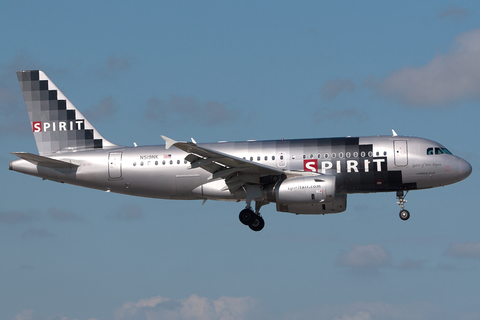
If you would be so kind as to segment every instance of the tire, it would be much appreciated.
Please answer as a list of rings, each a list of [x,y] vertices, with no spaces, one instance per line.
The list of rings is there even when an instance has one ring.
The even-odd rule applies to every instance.
[[[251,224],[249,225],[250,229],[257,232],[262,230],[264,228],[265,224],[264,220],[262,217],[258,216],[255,216]]]
[[[248,209],[245,209],[240,212],[239,217],[240,222],[245,225],[250,225],[253,221],[256,215],[255,214],[252,210]]]
[[[400,219],[402,219],[404,221],[408,220],[410,218],[410,214],[409,211],[405,210],[401,210],[399,214]]]

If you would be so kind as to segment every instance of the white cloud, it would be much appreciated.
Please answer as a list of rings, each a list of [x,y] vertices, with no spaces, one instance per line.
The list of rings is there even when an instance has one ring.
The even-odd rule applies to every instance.
[[[0,223],[11,223],[9,224],[15,223],[19,223],[31,221],[33,218],[33,216],[19,211],[2,211],[4,212],[0,212]]]
[[[107,59],[107,67],[109,71],[124,71],[128,70],[131,66],[134,60],[132,56],[121,56],[119,57],[115,55],[110,55]]]
[[[39,228],[29,228],[28,230],[22,233],[22,237],[25,238],[50,238],[55,237],[55,234],[54,234],[50,232],[45,229]]]
[[[40,319],[40,318],[36,317],[33,316],[34,312],[31,310],[26,309],[24,310],[23,310],[12,319],[15,320],[31,320]],[[71,318],[58,315],[53,315],[55,316],[50,316],[47,318],[41,318],[42,319],[55,320],[80,320],[76,318]],[[87,320],[99,320],[96,318],[90,318]]]
[[[116,114],[119,108],[115,100],[112,96],[108,96],[100,101],[98,104],[89,107],[82,112],[85,117],[90,120],[97,121],[111,121],[112,117]]]
[[[391,255],[389,251],[384,248],[384,246],[376,244],[369,245],[361,246],[354,245],[350,251],[339,254],[336,261],[336,266],[351,268],[353,271],[358,272],[377,273],[379,268],[391,266]]]
[[[148,119],[165,123],[172,121],[178,123],[198,123],[209,126],[222,124],[235,121],[239,114],[236,110],[227,108],[227,105],[214,100],[203,103],[193,96],[170,95],[168,100],[164,101],[157,98],[152,98],[147,101],[147,105],[145,115]]]
[[[416,302],[404,304],[397,304],[379,301],[375,302],[366,302],[360,301],[351,303],[333,305],[333,304],[316,305],[310,309],[284,317],[284,320],[292,320],[297,319],[308,320],[319,319],[342,320],[369,320],[373,319],[392,320],[436,320],[459,319],[469,319],[470,314],[462,313],[455,313],[446,309],[440,305],[433,304],[428,302]]]
[[[56,208],[57,207],[52,207],[48,209],[47,213],[51,219],[61,221],[75,221],[79,222],[80,221],[84,221],[84,219],[76,214],[72,212]]]
[[[439,54],[422,67],[405,67],[391,73],[388,77],[378,82],[369,78],[365,81],[365,85],[371,87],[380,95],[390,99],[395,99],[412,106],[440,106],[451,105],[470,100],[480,100],[480,28],[458,35],[450,52],[446,54]]]
[[[453,244],[443,252],[444,255],[451,256],[459,258],[480,258],[480,242],[470,242],[466,243],[457,243]]]
[[[177,300],[159,296],[140,300],[137,302],[127,302],[120,308],[116,311],[115,319],[122,320],[183,320],[239,320],[244,319],[247,314],[254,309],[257,303],[253,298],[247,297],[242,297],[238,298],[232,297],[221,297],[217,300],[213,300],[195,295],[191,295],[188,299]]]
[[[97,70],[97,74],[102,78],[112,81],[116,80],[123,73],[130,69],[133,63],[134,59],[132,56],[118,56],[112,53],[107,59],[104,66],[103,66]]]
[[[22,310],[20,313],[15,316],[14,320],[32,320],[33,310],[29,310],[25,309],[27,310]]]
[[[324,99],[331,100],[337,97],[344,92],[352,93],[355,89],[355,84],[352,80],[348,79],[334,79],[326,82],[320,91],[320,93]]]
[[[340,110],[340,109],[333,110],[329,108],[323,108],[313,113],[312,117],[314,121],[314,125],[318,125],[324,121],[329,121],[340,122],[349,119],[353,119],[359,122],[364,122],[368,120],[368,117],[364,111],[360,111],[356,108],[352,108]]]
[[[110,218],[121,220],[139,220],[143,218],[143,216],[142,209],[138,206],[132,204],[128,204],[123,206],[114,212],[112,217]]]
[[[415,260],[407,258],[406,257],[398,266],[398,268],[404,270],[419,270],[423,268],[423,264],[424,262],[420,260]]]
[[[348,315],[336,316],[332,319],[335,320],[369,320],[373,319],[371,313],[366,311],[365,311],[361,310],[363,311],[358,311],[353,315]]]
[[[456,6],[452,6],[442,11],[438,16],[438,18],[443,19],[447,18],[458,21],[462,20],[466,18],[470,15],[470,12],[460,7]]]

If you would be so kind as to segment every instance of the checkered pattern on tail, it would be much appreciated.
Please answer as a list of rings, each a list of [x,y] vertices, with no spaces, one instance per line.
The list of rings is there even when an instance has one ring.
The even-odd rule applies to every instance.
[[[64,151],[82,150],[116,146],[104,138],[99,133],[42,71],[36,70],[31,71],[18,71],[17,75],[24,98],[31,123],[38,150],[40,155],[46,155]]]

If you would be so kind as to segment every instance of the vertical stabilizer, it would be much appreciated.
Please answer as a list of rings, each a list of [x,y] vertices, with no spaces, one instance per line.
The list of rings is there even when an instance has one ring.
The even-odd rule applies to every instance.
[[[38,70],[33,71],[18,71],[17,75],[24,98],[38,150],[40,155],[49,155],[57,152],[92,149],[117,146],[104,138],[76,108],[44,73]]]

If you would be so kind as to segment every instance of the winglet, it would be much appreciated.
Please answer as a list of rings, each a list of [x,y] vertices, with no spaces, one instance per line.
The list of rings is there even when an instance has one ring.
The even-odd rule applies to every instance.
[[[166,144],[166,149],[168,149],[173,145],[178,142],[174,140],[165,136],[161,135],[161,137],[165,140]]]
[[[392,129],[392,132],[393,136],[398,136],[396,132],[394,132],[396,131]]]

